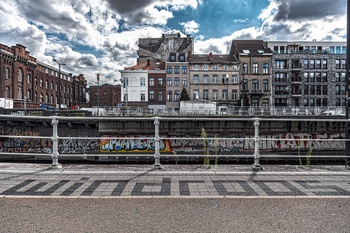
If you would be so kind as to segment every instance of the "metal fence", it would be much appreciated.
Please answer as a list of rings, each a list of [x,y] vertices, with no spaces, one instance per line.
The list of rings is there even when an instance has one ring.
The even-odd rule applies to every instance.
[[[307,116],[346,116],[345,110],[346,110],[345,106],[335,106],[321,107],[317,106],[299,107],[269,107],[271,106],[263,107],[230,107],[216,110],[216,111],[206,109],[200,110],[156,110],[145,109],[141,107],[123,107],[101,106],[99,107],[95,106],[90,109],[93,116],[193,116],[216,116],[214,115],[223,116],[232,116],[230,117],[239,116]]]
[[[214,118],[206,117],[204,121],[249,121],[254,127],[254,138],[205,137],[176,137],[172,138],[168,137],[162,137],[159,131],[159,125],[163,122],[176,120],[178,121],[193,120],[193,118],[181,117],[139,117],[135,118],[129,117],[110,117],[102,116],[100,117],[75,117],[74,120],[99,122],[108,121],[129,121],[133,119],[140,121],[153,121],[154,125],[154,133],[153,137],[154,143],[154,166],[158,167],[161,165],[160,160],[163,157],[169,157],[169,154],[162,154],[160,150],[160,140],[191,140],[210,141],[215,143],[216,140],[251,140],[254,144],[254,152],[248,155],[230,154],[219,155],[217,154],[209,154],[204,152],[200,155],[196,154],[174,154],[173,157],[179,157],[183,156],[190,157],[224,157],[229,158],[233,157],[238,158],[242,157],[247,158],[252,158],[254,161],[251,168],[257,170],[261,169],[260,160],[262,157],[267,158],[283,158],[283,156],[279,156],[278,153],[273,153],[261,155],[260,150],[260,146],[259,127],[261,122],[266,121],[290,121],[313,122],[340,122],[349,123],[349,119],[334,119],[292,118],[260,118],[256,117],[250,118]],[[34,153],[4,152],[0,152],[0,155],[31,155],[51,157],[52,161],[51,168],[60,168],[59,158],[63,158],[66,156],[72,156],[72,154],[59,154],[59,140],[66,139],[72,139],[81,140],[86,139],[109,140],[115,137],[70,137],[63,135],[58,135],[58,126],[59,122],[70,122],[73,118],[67,117],[52,116],[48,117],[32,116],[18,116],[0,115],[1,118],[10,120],[23,119],[40,121],[50,121],[52,126],[52,136],[44,136],[0,135],[0,138],[13,138],[42,139],[47,139],[52,141],[52,149],[51,153]],[[278,140],[296,141],[299,143],[312,140],[314,141],[342,142],[345,144],[350,141],[348,138],[342,138],[336,139],[332,138],[314,139],[305,138],[293,139],[283,139],[279,138]],[[349,153],[344,149],[344,154],[332,155],[331,158],[344,159],[346,166],[348,163]],[[106,156],[106,154],[100,154],[73,154],[77,157],[96,156]],[[151,156],[148,154],[133,154],[121,155],[122,156],[138,157],[143,156]],[[298,158],[307,157],[308,155],[303,156],[299,155],[288,155],[289,157]],[[316,154],[311,157],[316,158],[320,157],[325,158],[325,156]],[[131,139],[129,137],[123,137],[117,136],[115,139]],[[151,137],[139,137],[136,139],[148,139]],[[265,140],[277,140],[273,138]]]

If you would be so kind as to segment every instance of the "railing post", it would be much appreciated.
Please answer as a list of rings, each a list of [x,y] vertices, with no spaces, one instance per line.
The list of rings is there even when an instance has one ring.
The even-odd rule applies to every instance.
[[[160,120],[159,122],[159,117],[155,117],[154,123],[155,127],[155,135],[154,139],[155,143],[155,152],[154,156],[155,160],[154,166],[160,168],[161,164],[160,163],[160,143],[159,128]]]
[[[259,132],[260,118],[254,118],[254,124],[253,122],[255,129],[254,142],[255,147],[254,148],[254,163],[251,167],[252,169],[256,171],[261,170],[263,169],[259,162],[260,158],[259,150],[260,144]]]
[[[55,116],[52,120],[53,131],[52,142],[53,140],[52,157],[52,163],[50,167],[52,169],[58,169],[62,168],[62,165],[58,163],[59,150],[58,149],[58,132],[57,128],[58,126],[58,121],[56,117]]]

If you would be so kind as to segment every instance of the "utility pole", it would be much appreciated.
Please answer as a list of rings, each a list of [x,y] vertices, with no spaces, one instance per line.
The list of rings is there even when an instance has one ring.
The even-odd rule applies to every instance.
[[[58,109],[61,110],[61,66],[66,65],[65,63],[59,63],[54,57],[53,61],[55,62],[59,65],[58,80],[58,106],[59,104]]]
[[[350,34],[350,9],[349,0],[347,0],[347,40],[346,59],[346,106],[345,110],[346,112],[346,119],[349,120],[349,82],[350,74],[349,76],[350,68],[350,39],[349,41]],[[346,164],[345,164],[348,169],[350,165],[349,161],[350,151],[350,142],[348,141],[346,141],[346,155],[347,157],[345,161]],[[349,124],[350,123],[346,122],[346,139],[349,140]]]

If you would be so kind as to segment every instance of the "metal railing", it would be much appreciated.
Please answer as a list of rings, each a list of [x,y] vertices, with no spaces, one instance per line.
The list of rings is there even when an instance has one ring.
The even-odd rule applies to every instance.
[[[160,161],[161,157],[184,157],[203,157],[248,158],[253,158],[254,162],[251,169],[258,170],[262,169],[260,162],[261,157],[259,127],[261,122],[267,121],[274,122],[286,121],[317,122],[340,122],[349,123],[349,119],[324,119],[280,118],[203,118],[201,119],[208,122],[227,121],[247,121],[252,123],[254,127],[254,137],[249,138],[209,137],[164,137],[164,132],[159,132],[159,126],[161,122],[174,121],[174,117],[139,117],[135,118],[127,117],[75,117],[74,120],[83,121],[85,120],[101,122],[108,121],[129,121],[133,120],[142,121],[154,121],[154,135],[151,137],[136,136],[138,140],[146,140],[151,138],[154,142],[154,166],[158,167],[161,165]],[[52,127],[52,136],[37,136],[15,135],[0,135],[0,139],[7,138],[34,139],[44,139],[52,141],[52,148],[51,153],[35,153],[7,152],[0,151],[0,155],[30,155],[51,157],[52,161],[51,168],[60,168],[62,167],[58,159],[67,156],[82,157],[93,156],[97,157],[106,156],[110,156],[110,154],[101,153],[89,154],[84,153],[70,154],[59,154],[59,140],[70,139],[76,140],[93,139],[101,141],[115,139],[130,139],[130,137],[104,137],[70,137],[63,135],[58,135],[58,125],[60,121],[64,123],[71,122],[73,118],[56,116],[46,117],[22,116],[16,116],[0,115],[2,119],[14,120],[26,118],[27,120],[46,121],[50,120]],[[253,153],[248,154],[213,154],[209,155],[205,153],[199,154],[191,154],[185,153],[169,155],[168,153],[161,154],[160,143],[163,140],[167,140],[206,141],[215,144],[216,140],[225,141],[239,140],[242,141],[246,140],[254,142],[254,148]],[[312,143],[320,141],[334,143],[334,142],[343,143],[350,141],[348,138],[327,138],[263,138],[267,141],[280,141],[290,142],[292,141],[300,146],[304,142],[312,141]],[[272,152],[269,154],[264,154],[263,158],[284,158],[288,157],[295,158],[301,158],[306,157],[299,154],[295,155],[281,155]],[[145,156],[149,157],[149,154],[140,153],[126,154],[121,152],[120,156],[140,157]],[[346,154],[344,149],[344,155],[339,155],[331,156],[332,158],[345,159],[346,165],[350,154]],[[181,117],[175,119],[178,121],[193,121],[194,118]],[[312,155],[312,158],[325,158],[325,155]],[[113,153],[114,156],[119,153]]]

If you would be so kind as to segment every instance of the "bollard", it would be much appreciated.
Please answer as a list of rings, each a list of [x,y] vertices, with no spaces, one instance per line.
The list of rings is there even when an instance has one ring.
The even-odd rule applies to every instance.
[[[259,164],[260,156],[259,152],[260,142],[259,133],[259,129],[260,121],[259,123],[260,118],[254,118],[254,124],[253,122],[255,129],[254,142],[255,147],[254,148],[254,163],[251,167],[254,171],[263,170],[262,166]]]
[[[159,148],[160,150],[160,145],[159,128],[159,123],[160,125],[159,117],[155,117],[154,123],[155,127],[155,135],[154,139],[155,143],[155,152],[154,156],[155,160],[154,166],[160,168],[161,164],[160,163],[160,153]]]
[[[53,127],[53,135],[52,139],[53,143],[52,154],[52,163],[50,166],[51,169],[58,169],[62,168],[62,165],[58,163],[59,150],[58,149],[58,131],[57,129],[58,125],[58,121],[56,117],[54,117],[51,122]]]

